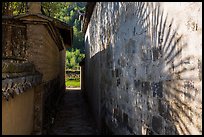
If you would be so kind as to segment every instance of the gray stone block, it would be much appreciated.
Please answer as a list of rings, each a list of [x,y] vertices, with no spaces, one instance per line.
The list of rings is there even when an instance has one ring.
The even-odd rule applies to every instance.
[[[156,133],[161,134],[162,134],[163,124],[163,122],[162,117],[157,116],[153,116],[152,119],[152,128]]]

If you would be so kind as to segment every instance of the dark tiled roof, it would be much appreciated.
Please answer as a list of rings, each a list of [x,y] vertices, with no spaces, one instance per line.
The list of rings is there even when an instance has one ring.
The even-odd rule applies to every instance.
[[[8,62],[8,63],[3,60],[2,69],[2,97],[8,101],[11,96],[13,98],[16,93],[18,95],[24,92],[28,89],[42,82],[42,74],[36,71],[33,64],[27,62],[23,63],[12,63]]]
[[[86,6],[85,17],[83,23],[83,25],[82,32],[85,33],[89,23],[92,13],[96,4],[96,2],[88,2]]]

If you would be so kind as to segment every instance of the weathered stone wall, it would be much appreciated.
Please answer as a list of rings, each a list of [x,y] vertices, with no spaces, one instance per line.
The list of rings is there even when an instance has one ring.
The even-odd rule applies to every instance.
[[[114,134],[186,134],[202,134],[202,40],[202,4],[194,2],[179,2],[175,3],[161,2],[154,3],[130,2],[99,2],[96,5],[86,32],[85,38],[86,60],[85,66],[86,70],[86,91],[93,110],[94,116],[102,132],[107,132],[106,127]]]
[[[60,77],[60,88],[61,90],[59,91],[63,91],[61,92],[65,91],[65,87],[66,89],[65,84],[65,61],[66,57],[65,59],[66,51],[66,49],[64,48],[65,49],[60,51],[60,57],[59,55],[60,59],[59,58],[60,62],[60,69],[59,67],[60,71],[59,75]]]
[[[58,77],[54,79],[43,85],[44,92],[43,93],[43,98],[42,109],[43,107],[42,113],[43,111],[42,120],[42,134],[46,134],[45,135],[49,132],[51,127],[54,122],[57,110],[59,106],[58,106],[60,102],[61,98],[64,92],[60,91],[60,77]]]
[[[80,70],[75,70],[77,71],[66,71],[66,77],[79,78],[80,78]]]
[[[85,69],[84,65],[81,65],[80,68],[80,87],[82,92],[85,92]]]

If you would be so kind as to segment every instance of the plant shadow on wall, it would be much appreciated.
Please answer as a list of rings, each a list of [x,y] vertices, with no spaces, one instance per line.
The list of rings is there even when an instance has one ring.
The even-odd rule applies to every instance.
[[[140,14],[141,19],[138,20],[142,22],[137,24],[141,27],[141,31],[146,33],[147,37],[149,36],[149,43],[142,45],[142,62],[148,61],[145,67],[147,76],[147,80],[151,80],[153,82],[147,83],[143,82],[141,86],[145,88],[153,94],[153,101],[156,100],[158,101],[154,107],[158,108],[156,111],[163,117],[161,121],[159,117],[153,116],[152,121],[152,127],[157,133],[162,134],[174,134],[170,132],[174,130],[168,129],[171,124],[176,126],[177,132],[175,129],[175,134],[187,134],[191,134],[188,128],[193,126],[202,132],[196,125],[197,122],[193,121],[192,117],[197,117],[201,118],[197,111],[196,111],[190,103],[195,102],[196,96],[198,94],[198,90],[194,86],[195,78],[185,78],[185,75],[192,73],[197,74],[196,70],[195,72],[196,67],[192,65],[192,61],[198,61],[191,55],[185,56],[181,54],[187,47],[187,43],[185,43],[181,34],[180,37],[177,31],[178,27],[173,31],[173,18],[168,25],[168,15],[164,16],[164,11],[161,10],[160,5],[154,4],[156,5],[150,4],[144,9],[150,9],[148,14],[147,10]],[[150,85],[149,90],[145,85]],[[166,128],[164,130],[160,127]],[[162,122],[163,119],[166,122]],[[188,127],[187,125],[192,125]],[[142,34],[141,32],[138,34]],[[142,89],[142,91],[146,89]]]
[[[129,132],[131,134],[162,134],[170,135],[179,134],[192,134],[191,128],[197,130],[202,134],[201,123],[199,120],[202,120],[202,107],[200,107],[202,103],[200,92],[196,86],[196,82],[201,81],[197,74],[201,75],[202,71],[201,66],[201,61],[190,54],[186,55],[183,54],[188,47],[186,40],[179,32],[179,27],[175,27],[173,18],[169,23],[168,14],[164,16],[164,12],[158,3],[145,3],[139,2],[134,4],[127,4],[122,13],[126,14],[124,18],[120,20],[117,19],[121,16],[114,17],[115,11],[111,12],[112,16],[107,19],[109,23],[114,19],[113,27],[107,26],[107,28],[102,30],[107,40],[100,40],[105,42],[101,44],[102,50],[91,57],[91,54],[95,51],[87,50],[87,57],[90,57],[89,61],[89,68],[85,68],[91,72],[91,69],[96,70],[96,65],[100,66],[99,73],[102,73],[97,77],[101,78],[100,86],[101,110],[102,121],[105,121],[105,125],[109,126],[114,133],[125,127]],[[96,91],[93,86],[95,81],[94,74],[87,73],[90,84],[91,83],[89,91]],[[86,40],[88,45],[95,46],[93,39]],[[137,8],[133,14],[136,19],[133,19],[128,10],[131,10]],[[129,28],[125,28],[124,35],[119,33],[122,29],[123,26],[127,26],[130,25]],[[136,22],[132,29],[130,24],[133,20]],[[96,36],[97,29],[93,28],[94,35]],[[125,34],[131,31],[133,32],[131,36]],[[193,73],[194,77],[189,77],[187,76]],[[117,35],[111,38],[111,34]],[[121,43],[117,43],[118,40],[122,41]],[[194,66],[198,61],[198,65]],[[112,38],[115,40],[110,40]],[[97,95],[98,93],[93,93]]]
[[[201,100],[197,100],[197,94],[199,97],[198,89],[193,85],[199,79],[196,75],[198,70],[194,64],[198,61],[199,65],[199,60],[192,55],[183,56],[183,52],[188,46],[184,39],[182,35],[179,35],[178,31],[179,27],[173,30],[173,18],[168,25],[168,15],[164,16],[164,11],[161,9],[159,4],[149,4],[146,9],[151,9],[152,14],[146,10],[140,15],[148,15],[146,16],[142,16],[143,19],[138,19],[144,21],[143,23],[139,24],[146,34],[150,39],[150,44],[145,45],[142,47],[143,57],[143,62],[147,61],[149,56],[151,61],[147,63],[146,69],[147,79],[151,80],[149,92],[153,93],[153,100],[158,101],[155,107],[159,108],[156,110],[162,118],[161,119],[157,116],[153,116],[152,121],[152,129],[160,134],[192,134],[189,128],[196,128],[201,134],[202,132],[201,127],[195,119],[201,119],[199,112],[194,108],[201,104]],[[142,83],[141,87],[147,88],[148,83]],[[193,72],[195,77],[188,78],[188,74],[192,74]],[[147,24],[146,26],[142,24]],[[194,103],[197,102],[198,104]]]

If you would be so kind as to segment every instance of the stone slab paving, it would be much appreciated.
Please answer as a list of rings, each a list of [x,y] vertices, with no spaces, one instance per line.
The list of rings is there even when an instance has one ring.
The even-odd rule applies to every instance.
[[[62,103],[56,116],[55,122],[51,130],[50,135],[96,135],[98,134],[97,131],[93,118],[92,114],[91,114],[89,109],[87,103],[83,97],[81,90],[66,90]]]

